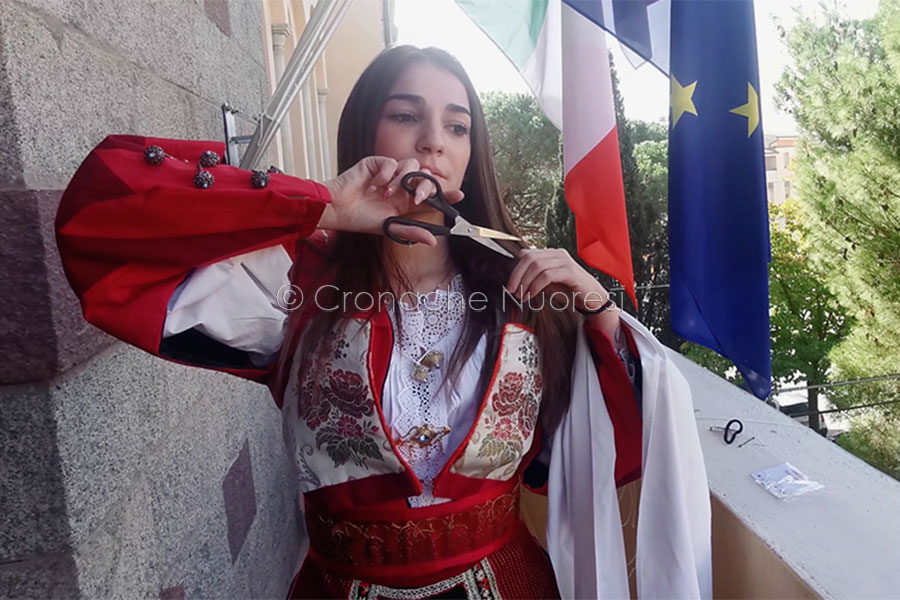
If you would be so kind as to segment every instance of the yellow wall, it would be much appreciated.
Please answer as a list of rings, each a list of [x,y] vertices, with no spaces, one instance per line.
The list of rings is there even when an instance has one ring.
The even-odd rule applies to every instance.
[[[289,127],[294,164],[283,164],[284,156],[279,137],[277,154],[286,172],[302,177],[324,179],[322,166],[318,165],[323,142],[327,148],[327,172],[332,178],[336,173],[336,138],[340,114],[354,83],[365,67],[384,47],[381,0],[354,0],[329,42],[311,77],[314,87],[311,99],[310,119],[304,120],[304,104],[307,100],[302,90],[292,104],[285,127]],[[289,22],[293,32],[284,47],[284,62],[287,64],[306,23],[308,14],[315,3],[308,0],[266,0],[263,7],[267,65],[270,81],[270,91],[276,89],[272,26]],[[320,116],[318,108],[318,91],[325,91],[325,123],[327,131],[326,139],[322,141],[320,133]],[[313,140],[316,151],[307,157],[307,140]],[[308,131],[307,124],[311,119],[312,126]]]

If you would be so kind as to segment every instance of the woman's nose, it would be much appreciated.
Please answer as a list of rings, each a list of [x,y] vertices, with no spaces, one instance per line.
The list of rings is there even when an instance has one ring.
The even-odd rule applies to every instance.
[[[418,143],[418,150],[421,152],[427,152],[439,154],[443,152],[444,148],[444,141],[440,124],[428,121],[423,124],[423,128]]]

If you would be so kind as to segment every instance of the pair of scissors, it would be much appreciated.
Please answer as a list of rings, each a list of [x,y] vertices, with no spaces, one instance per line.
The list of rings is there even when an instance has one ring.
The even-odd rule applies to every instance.
[[[401,180],[401,185],[409,194],[414,195],[416,191],[410,181],[415,178],[425,178],[435,186],[435,193],[424,200],[427,204],[443,213],[445,217],[445,226],[399,217],[390,217],[384,220],[382,227],[386,236],[396,242],[411,245],[415,242],[401,238],[390,232],[390,225],[397,224],[416,226],[427,230],[436,236],[463,235],[509,258],[515,258],[512,254],[491,239],[520,240],[521,238],[502,232],[471,224],[447,201],[437,180],[429,174],[421,171],[415,171],[406,174]]]

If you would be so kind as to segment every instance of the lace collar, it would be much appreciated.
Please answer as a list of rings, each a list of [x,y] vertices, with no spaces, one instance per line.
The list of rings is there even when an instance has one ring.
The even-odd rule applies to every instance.
[[[397,299],[401,309],[406,312],[416,312],[419,307],[424,310],[438,310],[446,305],[446,302],[440,303],[435,302],[438,300],[443,300],[455,292],[462,295],[464,288],[462,274],[458,272],[446,285],[440,286],[429,292],[420,293],[416,292],[407,292],[400,295]]]
[[[397,307],[401,313],[399,327],[393,308],[388,311],[393,326],[397,349],[415,362],[427,351],[455,340],[450,340],[447,335],[458,330],[465,316],[466,306],[462,274],[458,274],[451,279],[449,284],[426,293],[409,293],[398,299]],[[417,307],[404,306],[404,302],[409,304],[414,298],[419,302]]]

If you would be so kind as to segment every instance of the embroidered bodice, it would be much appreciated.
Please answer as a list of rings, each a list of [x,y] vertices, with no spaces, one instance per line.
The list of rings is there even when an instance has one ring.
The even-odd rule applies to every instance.
[[[457,276],[446,292],[438,291],[420,305],[422,311],[403,310],[399,323],[389,310],[362,313],[341,322],[332,333],[313,341],[307,353],[292,354],[277,377],[284,377],[282,412],[285,441],[297,468],[301,491],[335,509],[401,499],[414,506],[459,499],[511,480],[532,446],[542,389],[537,339],[531,328],[512,321],[502,326],[496,352],[486,357],[487,340],[482,337],[454,385],[439,387],[464,324],[464,282]],[[282,344],[283,328],[244,327],[247,314],[266,314],[273,292],[249,293],[271,279],[265,289],[278,290],[276,273],[285,273],[291,263],[286,255],[278,262],[271,255],[285,252],[278,249],[250,254],[197,270],[171,300],[165,333],[170,336],[191,323],[202,325],[204,334],[231,345],[239,338],[241,350],[269,356]],[[427,425],[435,433],[448,426],[451,430],[429,452],[397,443],[413,428]],[[412,378],[410,371],[425,352],[433,351],[444,354],[421,382]],[[476,394],[476,386],[485,360],[491,360],[492,376],[484,394]],[[290,337],[295,348],[300,345],[298,337]],[[299,367],[309,364],[302,379]],[[236,319],[232,307],[241,308]],[[223,297],[240,300],[223,302]]]
[[[466,308],[462,274],[457,274],[446,287],[424,294],[407,294],[402,297],[409,305],[401,305],[399,319],[390,311],[394,341],[392,357],[385,385],[383,405],[385,418],[399,451],[423,484],[423,495],[408,498],[411,506],[422,506],[446,501],[433,496],[433,481],[456,449],[465,438],[474,421],[478,407],[476,395],[478,378],[485,354],[486,340],[483,336],[453,386],[446,384],[442,386],[448,371],[447,365],[465,323]],[[412,438],[424,425],[436,434],[436,439],[428,445],[417,444]],[[437,367],[426,369],[423,358],[429,353],[440,352],[442,357]]]

